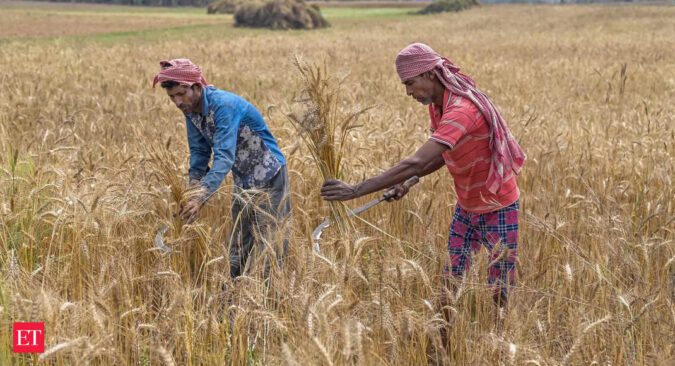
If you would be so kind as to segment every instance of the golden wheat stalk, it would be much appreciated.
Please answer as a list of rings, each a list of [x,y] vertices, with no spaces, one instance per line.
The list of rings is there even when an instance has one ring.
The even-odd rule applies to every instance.
[[[301,107],[300,117],[297,113],[288,113],[287,117],[306,144],[323,179],[343,179],[342,160],[349,131],[357,127],[356,122],[360,116],[372,107],[363,108],[351,113],[347,113],[338,108],[341,103],[340,90],[344,79],[340,79],[330,75],[325,64],[321,65],[308,64],[294,54],[293,63],[299,73],[302,83],[302,89],[298,97],[292,101]],[[335,225],[341,235],[353,232],[354,227],[352,222],[349,218],[347,208],[342,202],[332,200],[329,204],[331,220]]]

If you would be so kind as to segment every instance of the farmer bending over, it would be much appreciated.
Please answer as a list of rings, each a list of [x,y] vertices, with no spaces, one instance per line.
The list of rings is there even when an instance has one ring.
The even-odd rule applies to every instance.
[[[470,268],[472,254],[483,245],[489,250],[491,266],[488,270],[488,282],[494,290],[496,304],[505,305],[510,287],[514,286],[515,264],[517,251],[519,192],[515,178],[524,162],[525,155],[511,134],[505,122],[489,98],[476,87],[472,79],[459,72],[459,68],[426,45],[417,42],[401,50],[396,59],[396,69],[406,89],[406,93],[429,108],[431,123],[431,137],[415,153],[381,174],[354,185],[337,180],[326,180],[320,192],[325,200],[350,200],[392,186],[396,189],[395,199],[400,199],[409,189],[402,182],[415,175],[420,177],[431,173],[446,165],[453,178],[458,202],[457,202],[448,240],[449,264],[445,269],[445,276],[460,277]]]
[[[199,68],[186,58],[160,62],[161,70],[154,78],[153,87],[159,82],[176,106],[185,114],[190,155],[189,173],[190,185],[202,185],[202,193],[198,198],[190,200],[180,211],[181,218],[189,221],[194,219],[202,206],[218,189],[229,171],[233,172],[234,190],[232,207],[233,233],[229,248],[230,272],[232,278],[240,276],[256,242],[261,250],[265,247],[262,239],[276,231],[277,227],[290,213],[289,182],[286,161],[259,111],[250,103],[238,95],[208,85]],[[277,249],[278,260],[287,252],[287,237],[280,253]],[[213,153],[213,162],[210,168],[208,164]]]

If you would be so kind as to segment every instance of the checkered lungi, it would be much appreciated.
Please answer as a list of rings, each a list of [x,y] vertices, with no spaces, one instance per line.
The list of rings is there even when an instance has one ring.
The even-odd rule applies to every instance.
[[[452,275],[457,277],[462,276],[470,267],[473,253],[477,253],[483,244],[489,252],[488,284],[495,290],[495,295],[500,294],[505,300],[508,293],[515,282],[515,263],[517,255],[518,229],[518,218],[519,202],[517,199],[513,204],[493,212],[481,214],[469,212],[463,209],[457,204],[450,230],[448,245],[451,269],[446,266],[445,271],[446,276]]]

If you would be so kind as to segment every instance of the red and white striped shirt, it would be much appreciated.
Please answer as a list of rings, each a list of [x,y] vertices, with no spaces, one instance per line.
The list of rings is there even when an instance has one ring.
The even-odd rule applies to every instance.
[[[492,194],[486,186],[492,155],[490,148],[490,128],[484,117],[477,108],[470,100],[454,95],[450,96],[449,92],[446,88],[444,96],[445,109],[433,104],[429,105],[432,135],[429,139],[446,145],[450,148],[443,153],[444,160],[453,178],[459,205],[467,211],[477,213],[485,213],[494,211],[510,205],[519,198],[519,191],[514,174],[506,176],[500,190],[496,194]]]

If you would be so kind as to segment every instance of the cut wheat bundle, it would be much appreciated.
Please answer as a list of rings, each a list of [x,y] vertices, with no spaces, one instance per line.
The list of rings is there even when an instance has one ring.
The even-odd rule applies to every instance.
[[[358,108],[354,111],[345,111],[339,107],[341,103],[340,91],[345,78],[339,78],[330,74],[324,61],[323,65],[310,64],[302,60],[297,56],[293,56],[293,62],[301,78],[302,90],[292,101],[299,110],[287,114],[287,117],[296,129],[308,148],[323,179],[343,179],[342,160],[349,131],[359,127],[356,123],[361,115],[373,107]],[[335,225],[342,236],[353,231],[354,227],[348,215],[348,211],[343,202],[335,201],[329,201],[330,219]]]

